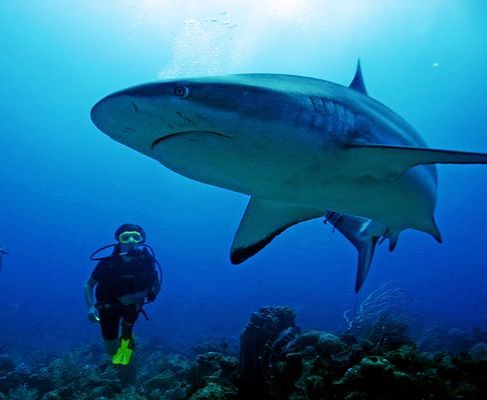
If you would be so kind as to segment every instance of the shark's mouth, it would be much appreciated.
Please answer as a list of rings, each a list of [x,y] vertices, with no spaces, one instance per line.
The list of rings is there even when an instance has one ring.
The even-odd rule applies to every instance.
[[[196,131],[184,131],[172,133],[161,137],[153,141],[151,148],[153,150],[159,145],[165,142],[175,138],[179,138],[182,136],[206,135],[215,136],[228,139],[234,139],[231,136],[214,131]]]

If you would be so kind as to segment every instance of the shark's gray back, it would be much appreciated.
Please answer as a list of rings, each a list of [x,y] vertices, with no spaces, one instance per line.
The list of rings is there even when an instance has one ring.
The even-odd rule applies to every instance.
[[[427,144],[411,125],[388,107],[371,97],[352,88],[328,81],[314,78],[295,75],[279,74],[238,74],[218,77],[223,82],[227,79],[229,82],[260,87],[265,90],[269,90],[313,98],[321,98],[333,100],[352,110],[357,114],[361,114],[373,119],[375,124],[383,127],[383,133],[372,136],[373,140],[371,144],[394,145],[427,148]],[[437,169],[435,165],[425,165],[418,168],[432,177],[434,186],[437,186]]]
[[[247,85],[267,90],[286,93],[286,95],[304,96],[312,98],[320,98],[329,99],[338,102],[354,111],[374,118],[392,129],[397,134],[382,137],[382,144],[410,146],[427,147],[426,143],[410,124],[386,106],[371,97],[346,86],[315,78],[294,75],[280,74],[239,74],[216,77],[198,78],[199,82],[207,80],[211,82]]]

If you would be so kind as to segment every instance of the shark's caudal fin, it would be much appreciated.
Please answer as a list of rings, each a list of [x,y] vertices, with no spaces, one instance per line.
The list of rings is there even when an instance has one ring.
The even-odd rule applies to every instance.
[[[357,250],[358,254],[357,273],[356,277],[355,290],[357,292],[361,289],[369,272],[373,258],[376,245],[379,240],[390,239],[389,251],[393,251],[397,243],[398,238],[398,234],[390,234],[384,226],[371,220],[359,217],[332,212],[328,212],[326,216],[326,222],[329,222],[347,238],[354,246]]]
[[[347,146],[344,156],[350,159],[346,164],[347,166],[343,172],[347,174],[347,169],[356,177],[358,173],[367,176],[371,176],[380,179],[394,179],[410,168],[418,165],[437,164],[487,164],[487,153],[479,153],[442,150],[402,146],[396,146],[369,144],[352,144]]]
[[[239,264],[257,253],[273,240],[273,238],[289,227],[300,222],[323,216],[323,212],[318,210],[297,205],[262,199],[252,197],[249,202],[234,239],[231,249],[231,262],[235,264]]]

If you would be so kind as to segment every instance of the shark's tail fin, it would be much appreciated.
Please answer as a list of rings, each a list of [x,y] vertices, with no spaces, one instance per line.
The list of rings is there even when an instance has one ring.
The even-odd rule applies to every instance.
[[[332,212],[328,212],[326,217],[328,221],[346,237],[354,246],[357,250],[358,256],[357,273],[355,287],[355,291],[359,292],[363,285],[371,267],[376,245],[381,237],[390,239],[390,251],[394,250],[398,238],[398,234],[392,235],[387,233],[387,229],[383,225],[368,219]]]

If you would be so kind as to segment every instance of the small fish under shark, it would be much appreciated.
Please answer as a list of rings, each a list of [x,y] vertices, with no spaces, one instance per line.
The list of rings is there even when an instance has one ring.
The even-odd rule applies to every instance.
[[[348,87],[320,79],[282,74],[246,74],[159,81],[121,90],[102,99],[91,109],[91,119],[98,128],[113,139],[154,159],[175,172],[195,180],[251,196],[231,247],[230,260],[235,264],[241,263],[261,250],[283,231],[299,222],[324,217],[354,245],[359,255],[355,290],[359,292],[369,272],[376,244],[388,239],[390,252],[394,250],[401,232],[410,229],[426,232],[441,243],[441,235],[434,218],[438,182],[436,164],[487,164],[487,154],[430,149],[412,126],[387,107],[369,96],[365,86],[359,61],[353,80]]]

